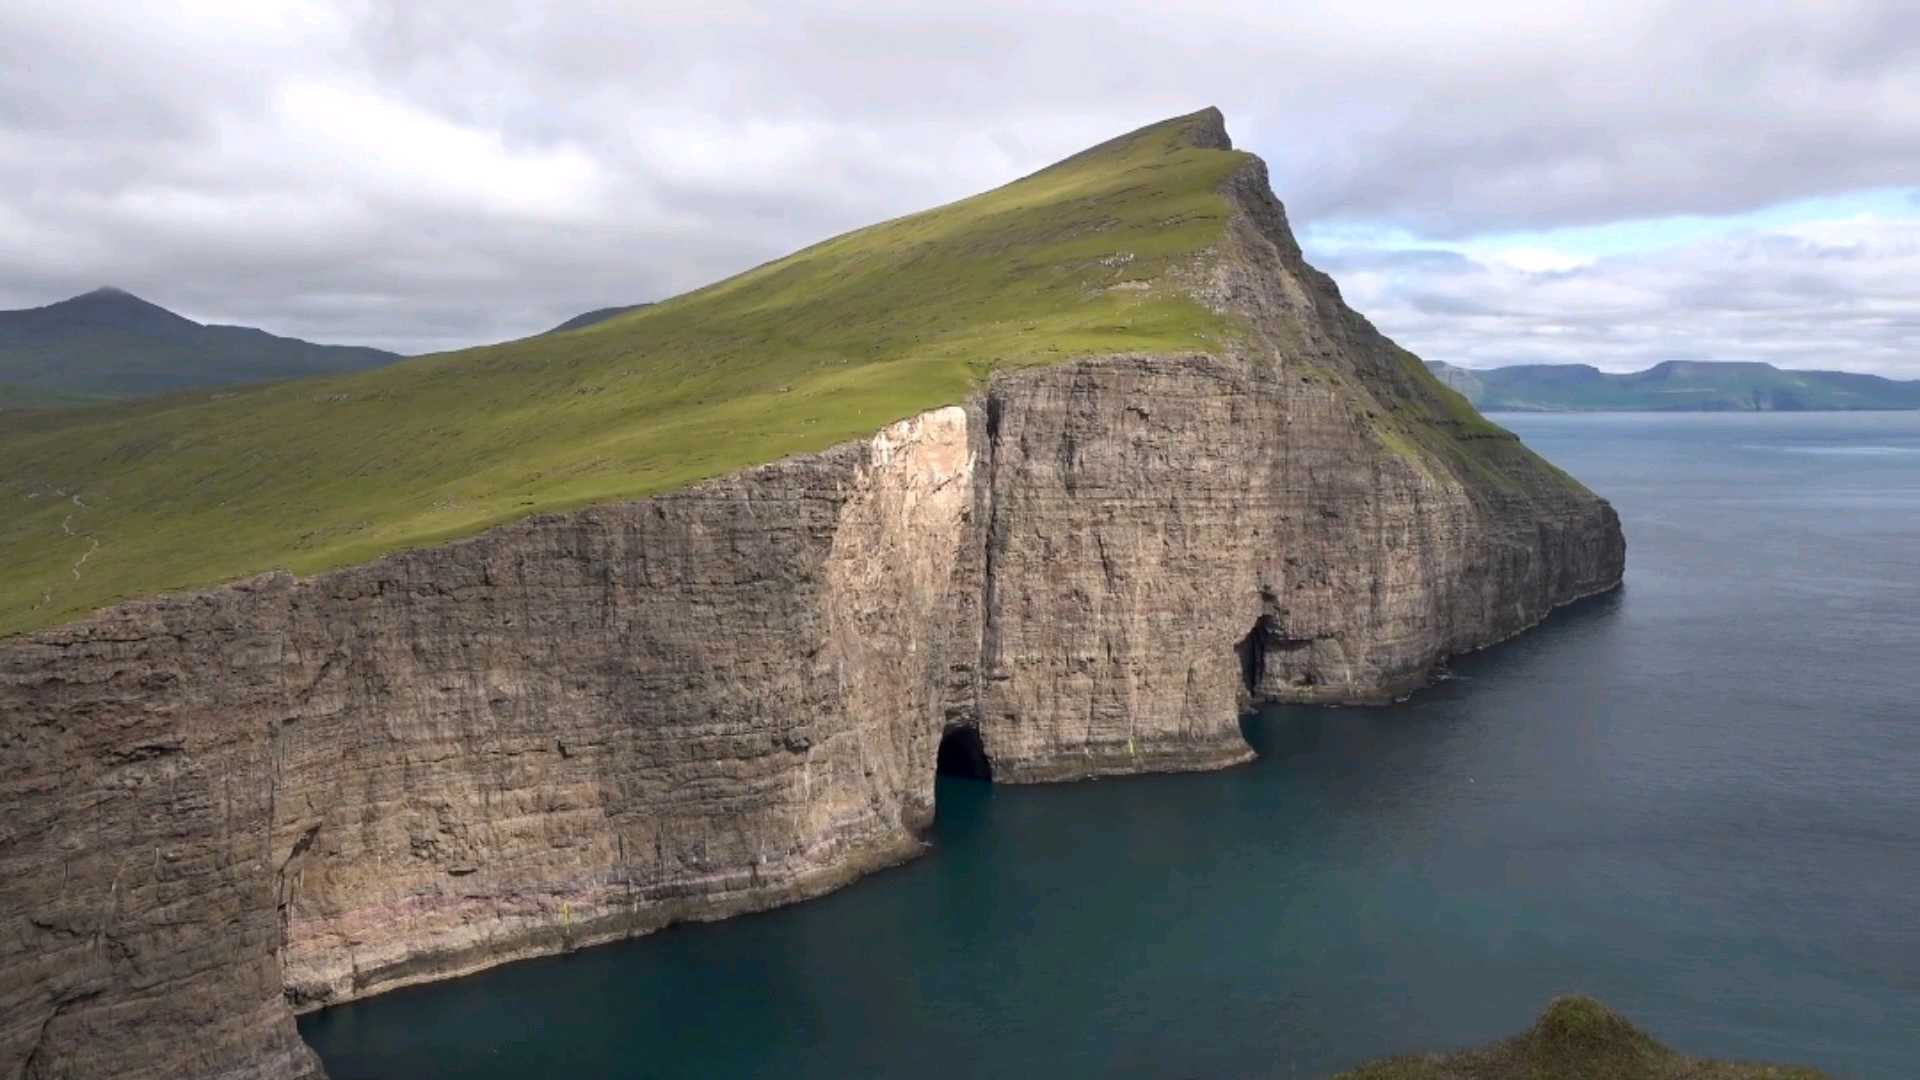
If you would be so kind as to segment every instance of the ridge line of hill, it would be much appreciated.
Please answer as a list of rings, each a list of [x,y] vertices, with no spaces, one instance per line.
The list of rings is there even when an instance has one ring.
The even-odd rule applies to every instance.
[[[122,289],[107,286],[39,307],[0,311],[0,409],[60,407],[150,396],[188,390],[357,372],[385,365],[401,358],[396,353],[371,347],[320,344],[251,327],[194,321]]]
[[[1588,364],[1524,364],[1476,370],[1430,359],[1425,365],[1442,382],[1468,398],[1478,408],[1491,411],[1888,411],[1920,409],[1920,380],[1896,380],[1870,374],[1816,369],[1785,369],[1759,361],[1667,361],[1634,373],[1608,373]]]
[[[1226,149],[1217,111],[1155,123],[1001,188],[832,238],[698,290],[574,331],[402,360],[373,370],[84,409],[21,414],[0,433],[0,503],[25,510],[0,518],[0,552],[16,569],[0,586],[0,634],[50,624],[122,598],[208,585],[279,567],[306,574],[475,533],[532,514],[660,493],[694,481],[866,435],[889,422],[965,398],[992,373],[1092,355],[1216,351],[1242,332],[1235,318],[1202,305],[1186,281],[1222,234],[1230,213],[1222,187],[1252,156]],[[54,489],[85,492],[106,547],[80,583],[44,555],[40,540],[58,531],[39,496]],[[54,601],[28,614],[50,582]]]

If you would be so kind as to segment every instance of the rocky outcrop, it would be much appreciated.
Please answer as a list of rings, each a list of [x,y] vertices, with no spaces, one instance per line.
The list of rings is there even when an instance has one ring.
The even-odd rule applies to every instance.
[[[1473,413],[1343,302],[1334,281],[1306,264],[1256,158],[1228,184],[1234,219],[1189,288],[1253,330],[1250,346],[1224,355],[1149,357],[1049,367],[997,379],[986,394],[988,566],[979,709],[981,733],[997,779],[1056,780],[1127,772],[1218,767],[1248,757],[1237,716],[1250,701],[1385,702],[1418,688],[1444,657],[1499,641],[1534,624],[1557,606],[1618,584],[1625,546],[1613,509]]]
[[[753,469],[654,499],[526,520],[469,540],[299,581],[281,573],[201,593],[134,602],[0,647],[0,1076],[268,1077],[316,1072],[291,1013],[425,979],[809,896],[912,853],[931,814],[937,746],[955,729],[976,734],[998,779],[1026,781],[1227,765],[1249,756],[1237,718],[1251,700],[1378,701],[1411,691],[1446,654],[1494,642],[1619,579],[1624,549],[1612,510],[1492,427],[1457,420],[1444,390],[1342,303],[1331,282],[1304,265],[1257,167],[1234,179],[1232,229],[1185,286],[1251,328],[1245,344],[1188,355],[1100,358],[996,376],[974,400],[898,423],[867,440]]]
[[[1378,703],[1421,686],[1440,659],[1511,636],[1567,601],[1609,588],[1619,580],[1623,552],[1611,508],[1542,471],[1532,487],[1505,493],[1481,492],[1438,467],[1417,468],[1355,432],[1346,396],[1278,372],[1192,356],[1048,368],[1006,380],[989,393],[988,414],[996,428],[989,463],[988,617],[983,643],[979,725],[996,780],[1055,780],[1129,772],[1218,767],[1250,756],[1237,719],[1251,700]]]

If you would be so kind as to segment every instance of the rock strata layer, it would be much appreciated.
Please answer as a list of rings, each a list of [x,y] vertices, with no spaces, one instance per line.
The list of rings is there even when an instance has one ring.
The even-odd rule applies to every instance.
[[[198,593],[132,602],[0,648],[0,1076],[263,1077],[319,1075],[293,1024],[294,1012],[501,962],[809,897],[916,852],[931,815],[937,748],[956,728],[976,733],[998,780],[1035,781],[1229,765],[1249,757],[1237,720],[1253,700],[1374,702],[1410,692],[1449,654],[1494,643],[1619,580],[1625,549],[1613,510],[1501,433],[1429,425],[1415,444],[1380,419],[1432,407],[1444,390],[1342,303],[1331,281],[1306,266],[1256,163],[1232,184],[1233,227],[1188,287],[1250,327],[1249,343],[1190,355],[1097,358],[998,376],[973,400],[894,424],[870,439],[756,468],[653,499],[525,520],[465,541],[303,580],[277,573]]]

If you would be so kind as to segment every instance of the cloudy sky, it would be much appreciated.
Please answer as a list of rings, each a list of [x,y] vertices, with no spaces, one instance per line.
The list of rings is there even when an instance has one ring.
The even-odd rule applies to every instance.
[[[32,306],[110,282],[197,318],[414,352],[520,336],[593,306],[667,297],[840,231],[996,185],[1122,130],[1215,103],[1239,145],[1264,156],[1308,252],[1381,327],[1424,356],[1470,365],[1575,360],[1624,371],[1669,358],[1756,359],[1920,377],[1920,6],[1907,1],[1383,3],[1158,3],[732,3],[274,2],[124,4],[122,0],[0,0],[0,307]]]

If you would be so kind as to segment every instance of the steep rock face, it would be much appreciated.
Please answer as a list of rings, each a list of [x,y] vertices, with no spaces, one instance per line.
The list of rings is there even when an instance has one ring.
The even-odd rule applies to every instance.
[[[1237,720],[1248,701],[1369,702],[1388,700],[1417,688],[1444,657],[1501,640],[1540,620],[1557,605],[1609,588],[1619,580],[1623,550],[1611,508],[1543,470],[1532,485],[1501,493],[1480,493],[1439,468],[1418,468],[1353,427],[1346,395],[1269,370],[1197,356],[1071,365],[1014,376],[992,389],[987,410],[997,431],[989,464],[988,616],[984,637],[978,720],[996,780],[1051,780],[1129,772],[1217,767],[1249,756]]]
[[[273,904],[274,720],[254,704],[283,697],[284,581],[241,585],[193,598],[117,609],[72,627],[0,646],[0,1075],[11,1077],[274,1077],[316,1075],[318,1063],[300,1040],[284,1001],[276,955],[282,935]]]
[[[1625,546],[1614,510],[1491,425],[1452,423],[1460,409],[1418,363],[1345,305],[1331,279],[1306,264],[1257,159],[1230,181],[1231,228],[1193,286],[1211,305],[1246,321],[1251,344],[1223,355],[1118,359],[1025,371],[996,381],[988,391],[989,575],[978,718],[997,779],[1052,780],[1125,772],[1218,767],[1247,757],[1236,716],[1247,701],[1379,702],[1413,691],[1446,656],[1497,642],[1539,621],[1555,607],[1619,583]],[[1397,415],[1421,416],[1420,443],[1387,420]]]
[[[913,853],[932,812],[933,762],[951,666],[972,667],[979,628],[950,593],[978,552],[968,414],[957,406],[927,414],[828,453],[783,461],[660,499],[531,520],[470,540],[304,581],[276,574],[208,593],[129,604],[68,627],[0,645],[0,712],[8,718],[0,853],[0,1075],[280,1077],[315,1070],[288,1010],[655,928],[674,919],[713,918],[810,896]]]
[[[976,728],[998,779],[1034,780],[1226,765],[1249,756],[1236,721],[1248,700],[1377,701],[1412,690],[1446,654],[1494,642],[1619,579],[1624,547],[1611,509],[1489,426],[1453,419],[1432,379],[1342,303],[1330,280],[1304,265],[1257,167],[1232,182],[1233,227],[1188,287],[1248,327],[1245,343],[1200,354],[1097,359],[997,376],[974,401],[901,422],[870,439],[753,469],[661,498],[527,520],[466,541],[303,580],[277,574],[197,594],[132,603],[0,646],[0,1075],[268,1077],[314,1072],[290,1011],[698,918],[713,918],[809,896],[912,853],[931,813],[936,745],[954,727]]]
[[[674,919],[718,917],[816,893],[915,851],[914,833],[930,818],[939,685],[949,658],[947,594],[971,515],[971,454],[964,410],[952,407],[892,426],[868,442],[751,471],[680,495],[557,518],[322,579],[298,604],[293,640],[304,720],[284,729],[275,850],[299,853],[281,874],[287,924],[286,983],[295,1004],[314,1004],[654,928]]]

